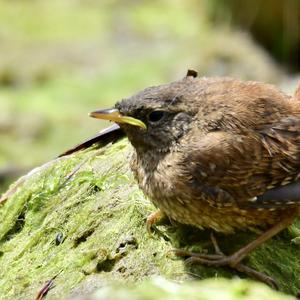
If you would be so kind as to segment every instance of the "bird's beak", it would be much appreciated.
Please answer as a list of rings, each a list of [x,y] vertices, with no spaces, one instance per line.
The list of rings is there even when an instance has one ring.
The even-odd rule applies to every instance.
[[[140,127],[144,129],[148,128],[147,127],[144,122],[138,119],[131,117],[127,116],[123,116],[117,109],[113,108],[111,109],[106,109],[102,110],[94,111],[89,114],[89,116],[94,118],[112,121],[118,123],[124,123]]]

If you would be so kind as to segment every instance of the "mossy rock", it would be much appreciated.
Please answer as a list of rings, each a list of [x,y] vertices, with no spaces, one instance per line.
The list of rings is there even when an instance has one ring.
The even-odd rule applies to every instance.
[[[76,300],[128,300],[150,300],[154,299],[175,300],[183,300],[187,299],[200,300],[215,300],[219,299],[234,300],[258,300],[262,299],[283,300],[291,300],[296,298],[276,292],[262,284],[255,283],[245,280],[233,279],[235,280],[221,279],[208,279],[200,281],[178,283],[159,277],[155,277],[150,280],[146,280],[142,283],[138,285],[111,285],[99,289],[91,295],[80,297],[75,297]]]
[[[0,208],[0,294],[3,299],[33,299],[46,281],[57,275],[54,286],[47,295],[47,299],[63,299],[76,294],[87,294],[105,286],[116,285],[130,286],[156,276],[161,276],[172,281],[188,282],[214,277],[214,283],[222,287],[235,290],[236,280],[225,282],[221,277],[233,278],[238,276],[244,279],[244,275],[225,268],[214,268],[186,265],[182,259],[175,258],[169,250],[176,248],[183,248],[195,251],[207,250],[212,251],[209,233],[191,227],[165,223],[158,226],[153,237],[148,234],[145,225],[146,216],[156,209],[137,187],[129,167],[132,150],[127,138],[103,147],[95,147],[55,160],[32,172]],[[300,290],[300,247],[290,242],[296,230],[286,230],[264,244],[251,254],[245,263],[277,279],[281,291],[295,296]],[[255,237],[253,233],[238,233],[230,236],[216,235],[224,253],[230,253]],[[249,289],[261,287],[260,283],[249,284]],[[207,280],[200,284],[204,289]],[[233,296],[225,299],[240,299]],[[243,286],[245,280],[239,280]]]
[[[283,300],[291,300],[295,298],[274,291],[262,284],[253,283],[246,280],[208,279],[195,282],[176,283],[159,277],[144,282],[138,285],[114,285],[102,288],[98,290],[90,296],[79,298],[82,300],[129,300],[150,300],[154,299],[161,300],[183,300],[187,299],[200,300],[214,300],[218,299],[227,300],[258,300],[262,299]]]

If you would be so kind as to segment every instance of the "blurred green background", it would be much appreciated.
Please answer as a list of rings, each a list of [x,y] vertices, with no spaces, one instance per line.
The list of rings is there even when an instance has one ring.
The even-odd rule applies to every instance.
[[[0,0],[0,182],[3,190],[9,181],[33,167],[51,159],[68,148],[94,134],[108,124],[88,118],[88,112],[98,108],[107,107],[139,90],[151,85],[155,85],[182,78],[189,67],[198,70],[201,76],[223,75],[270,82],[278,85],[288,92],[295,88],[299,69],[299,44],[300,0],[244,1],[224,0],[148,0],[53,0],[49,1],[35,0]]]

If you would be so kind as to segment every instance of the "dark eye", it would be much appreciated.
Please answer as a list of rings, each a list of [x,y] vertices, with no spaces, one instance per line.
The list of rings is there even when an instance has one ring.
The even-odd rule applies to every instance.
[[[157,122],[161,120],[165,115],[166,113],[163,111],[158,110],[156,111],[152,111],[148,116],[148,120],[151,122]]]

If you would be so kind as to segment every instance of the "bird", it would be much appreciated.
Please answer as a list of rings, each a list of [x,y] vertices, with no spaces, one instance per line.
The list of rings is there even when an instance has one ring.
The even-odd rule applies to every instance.
[[[181,223],[223,234],[234,234],[237,230],[259,232],[258,237],[231,255],[224,255],[220,250],[213,235],[212,239],[217,252],[213,254],[192,253],[182,250],[175,250],[176,255],[189,257],[190,262],[219,267],[228,266],[263,281],[276,288],[276,281],[265,274],[245,266],[242,261],[249,253],[266,241],[293,223],[299,214],[300,204],[300,84],[294,96],[289,96],[272,85],[254,81],[245,81],[228,77],[198,77],[197,71],[189,70],[183,79],[166,84],[149,87],[130,97],[117,102],[113,108],[97,110],[90,113],[91,117],[116,122],[113,126],[105,130],[98,135],[63,154],[66,155],[89,146],[95,142],[119,138],[123,135],[127,136],[134,149],[131,164],[131,168],[139,187],[158,209],[146,219],[148,230],[163,216]]]

